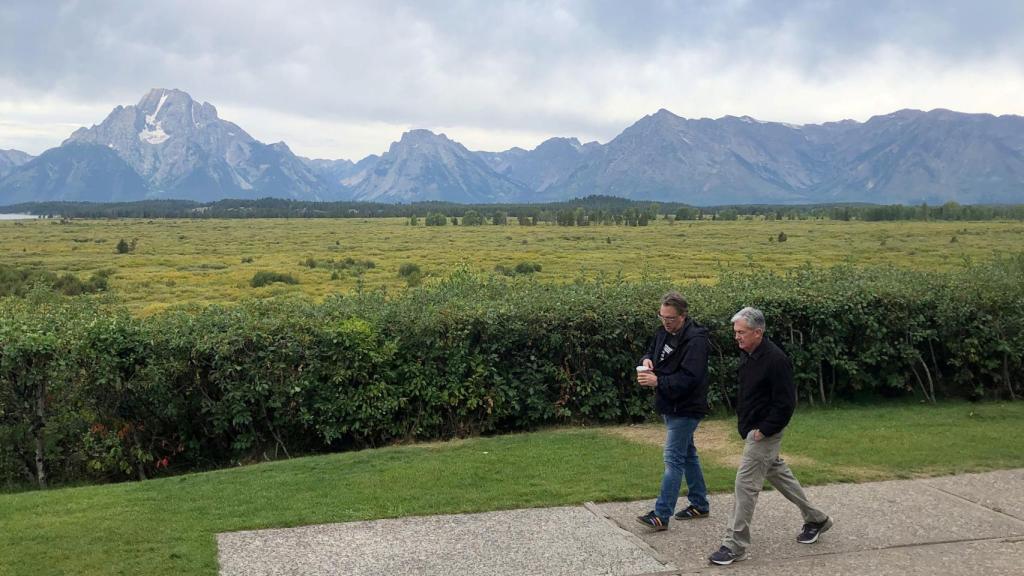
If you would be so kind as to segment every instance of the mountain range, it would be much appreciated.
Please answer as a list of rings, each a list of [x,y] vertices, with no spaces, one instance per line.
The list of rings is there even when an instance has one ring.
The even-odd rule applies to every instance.
[[[15,150],[0,150],[0,205],[34,201],[73,200],[101,202],[164,198],[205,201],[270,197],[321,201],[348,200],[404,203],[431,200],[467,203],[556,201],[597,194],[633,199],[682,202],[694,205],[865,202],[884,204],[1024,203],[1024,116],[961,113],[940,109],[930,111],[904,110],[866,120],[797,125],[757,120],[748,116],[686,119],[663,109],[642,118],[606,144],[584,143],[573,137],[548,139],[532,150],[516,148],[500,152],[471,151],[444,135],[421,129],[408,131],[382,155],[371,155],[358,161],[310,159],[295,155],[285,143],[263,144],[237,125],[220,118],[213,104],[196,102],[182,90],[153,89],[134,105],[116,107],[101,124],[76,130],[62,144],[35,157]]]

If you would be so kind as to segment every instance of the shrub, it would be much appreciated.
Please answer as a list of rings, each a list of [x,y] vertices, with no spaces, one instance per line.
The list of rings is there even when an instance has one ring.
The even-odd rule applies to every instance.
[[[515,272],[518,274],[530,274],[541,271],[542,267],[539,263],[521,262],[515,266]]]
[[[405,278],[413,274],[417,274],[421,273],[421,269],[417,264],[413,263],[404,263],[399,266],[398,273],[399,276]]]
[[[250,282],[252,287],[260,287],[275,283],[298,284],[298,280],[289,274],[269,271],[260,271],[255,273]]]
[[[495,265],[495,271],[500,274],[505,276],[526,275],[541,271],[542,267],[539,263],[523,262],[519,262],[515,267],[511,268],[505,266],[501,264]]]
[[[467,210],[464,214],[462,220],[462,225],[467,226],[475,226],[484,224],[484,217],[474,210]]]
[[[357,260],[347,256],[344,260],[336,263],[332,263],[336,269],[351,271],[354,275],[359,276],[369,269],[373,269],[376,267],[376,263],[371,260]]]
[[[0,264],[0,297],[9,295],[23,297],[31,290],[32,286],[37,285],[49,287],[66,296],[75,296],[106,291],[108,287],[108,279],[114,272],[108,268],[93,273],[88,280],[84,281],[74,274],[66,273],[59,276],[49,271],[31,268],[25,268]]]
[[[445,226],[447,223],[447,218],[444,214],[438,213],[429,213],[425,218],[425,226]]]
[[[253,300],[229,307],[166,311],[138,320],[119,308],[90,299],[67,299],[37,286],[21,298],[0,298],[0,483],[116,480],[231,464],[280,455],[378,445],[394,441],[508,432],[561,423],[639,421],[651,416],[650,392],[635,385],[633,368],[655,327],[651,320],[661,294],[676,287],[689,299],[692,317],[709,329],[712,347],[709,400],[716,408],[731,408],[738,360],[728,318],[746,304],[766,311],[769,337],[790,355],[801,402],[819,403],[865,395],[990,398],[1020,397],[1024,354],[1024,255],[954,272],[931,273],[846,267],[818,270],[809,266],[780,275],[763,270],[722,274],[717,285],[672,286],[653,279],[637,283],[586,281],[561,286],[459,271],[429,287],[382,297],[379,292],[330,297],[320,304],[300,299]],[[35,467],[37,445],[43,468]]]
[[[73,296],[104,291],[108,290],[108,277],[113,273],[109,270],[103,270],[93,273],[87,281],[83,281],[73,274],[66,273],[59,277],[53,284],[53,288],[59,292],[67,296]]]
[[[129,242],[122,238],[121,238],[115,247],[118,254],[124,254],[133,252],[136,250],[137,244],[138,239],[133,239]]]

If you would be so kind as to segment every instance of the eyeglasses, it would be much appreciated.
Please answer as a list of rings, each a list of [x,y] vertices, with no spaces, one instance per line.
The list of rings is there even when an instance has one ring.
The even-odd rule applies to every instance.
[[[669,316],[664,316],[659,313],[657,316],[663,322],[669,322],[674,321],[680,318],[680,316],[679,315]]]

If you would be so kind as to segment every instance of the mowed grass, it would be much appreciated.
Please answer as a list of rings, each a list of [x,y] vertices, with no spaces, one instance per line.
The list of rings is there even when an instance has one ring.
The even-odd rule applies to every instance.
[[[654,499],[662,470],[659,426],[574,428],[302,458],[144,482],[0,495],[0,574],[9,575],[214,575],[217,569],[215,536],[218,532],[417,515],[474,512],[535,506],[573,505],[586,501]],[[784,441],[783,448],[801,482],[809,484],[944,474],[1024,466],[1024,443],[1016,441],[1024,414],[1024,403],[984,404],[950,403],[936,406],[906,405],[798,411]],[[741,447],[731,418],[714,418],[702,424],[697,446],[702,450],[707,481],[713,492],[731,491],[734,471],[730,462]]]
[[[659,219],[646,227],[600,226],[577,227],[504,225],[424,227],[407,225],[406,219],[119,220],[73,221],[65,225],[52,220],[0,221],[0,263],[74,273],[84,278],[96,270],[114,269],[110,287],[134,312],[146,315],[178,303],[209,304],[300,293],[319,299],[329,294],[384,287],[398,291],[407,285],[397,272],[402,263],[417,264],[431,283],[462,266],[485,272],[527,261],[543,266],[534,277],[543,282],[571,282],[577,278],[653,276],[679,282],[714,282],[722,271],[743,269],[755,265],[775,272],[804,265],[889,265],[921,270],[946,270],[1003,253],[1018,253],[1024,245],[1024,222],[947,222],[731,221],[672,222]],[[300,284],[251,288],[250,281],[257,270],[291,274]],[[351,268],[334,271],[328,262],[349,259],[374,262],[375,267],[360,273]],[[134,253],[117,254],[115,247],[120,239],[139,239]],[[780,231],[785,233],[787,242],[777,242]],[[314,269],[305,264],[310,258],[318,263]]]

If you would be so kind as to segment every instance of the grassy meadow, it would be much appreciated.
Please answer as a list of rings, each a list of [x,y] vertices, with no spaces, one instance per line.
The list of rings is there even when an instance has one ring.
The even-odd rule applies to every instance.
[[[720,272],[755,265],[776,271],[805,265],[826,266],[848,261],[856,265],[889,265],[924,270],[941,270],[1019,250],[1024,246],[1024,222],[960,222],[724,221],[673,222],[659,219],[646,227],[601,226],[567,227],[544,224],[536,226],[503,225],[426,227],[409,225],[405,218],[381,219],[125,220],[74,220],[63,224],[54,220],[0,221],[0,264],[41,268],[60,274],[70,272],[84,278],[97,270],[111,269],[110,288],[134,312],[145,316],[177,303],[223,303],[299,292],[319,299],[331,293],[385,287],[392,291],[407,286],[397,270],[404,264],[417,264],[427,284],[461,266],[484,272],[528,262],[542,265],[534,275],[539,281],[570,282],[579,277],[638,278],[645,274],[681,282],[713,282]],[[299,282],[293,285],[276,283],[254,289],[249,283],[258,270],[289,274]],[[136,241],[135,251],[118,255],[116,246],[120,240]]]

